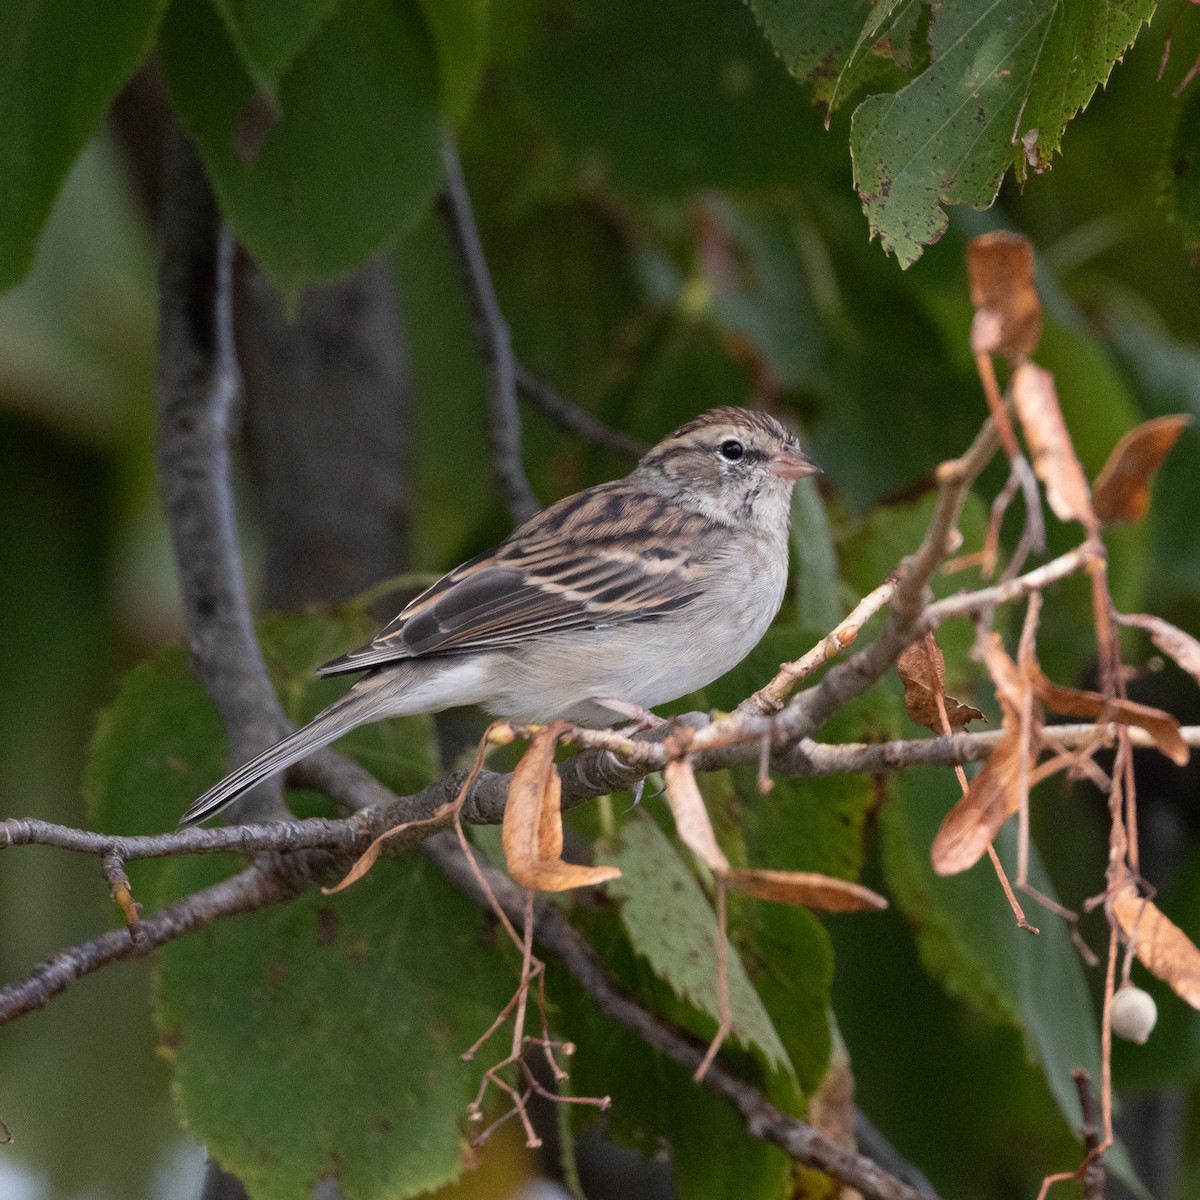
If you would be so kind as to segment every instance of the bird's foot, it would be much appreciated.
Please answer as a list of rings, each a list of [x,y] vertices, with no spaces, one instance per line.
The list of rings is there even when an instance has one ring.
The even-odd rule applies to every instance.
[[[631,721],[633,725],[629,732],[643,731],[665,725],[667,722],[647,708],[621,700],[606,698],[596,698],[594,702],[619,716]]]

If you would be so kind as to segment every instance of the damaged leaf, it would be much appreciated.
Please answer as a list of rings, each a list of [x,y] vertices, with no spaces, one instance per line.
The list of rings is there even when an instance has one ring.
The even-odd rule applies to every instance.
[[[931,632],[905,649],[897,660],[897,671],[904,685],[904,704],[909,717],[916,724],[939,734],[947,732],[943,725],[942,712],[943,707],[951,732],[961,732],[970,721],[984,719],[984,714],[976,708],[962,703],[944,693],[945,659]]]

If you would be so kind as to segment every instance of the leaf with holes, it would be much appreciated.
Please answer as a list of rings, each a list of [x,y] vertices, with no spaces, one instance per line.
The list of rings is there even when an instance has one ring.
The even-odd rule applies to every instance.
[[[945,659],[931,632],[905,649],[897,660],[897,671],[904,685],[904,704],[909,718],[916,724],[939,734],[962,731],[970,721],[984,719],[984,714],[978,709],[960,702],[944,693]],[[943,724],[943,713],[949,726],[948,731]]]
[[[990,207],[1007,168],[1046,170],[1069,120],[1084,107],[1154,10],[1153,0],[1098,0],[1096,4],[1068,3],[1064,0],[996,0],[988,5],[940,5],[929,27],[929,66],[897,93],[869,96],[854,112],[851,140],[855,182],[873,233],[907,267],[919,257],[924,247],[938,240],[947,228],[946,203]]]

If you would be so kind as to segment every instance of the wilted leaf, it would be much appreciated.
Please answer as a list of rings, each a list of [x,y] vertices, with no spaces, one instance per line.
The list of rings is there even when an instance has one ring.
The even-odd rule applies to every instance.
[[[554,764],[554,755],[560,734],[566,726],[559,721],[537,731],[512,776],[502,826],[502,840],[508,870],[514,881],[523,887],[547,891],[561,891],[603,882],[620,874],[614,867],[588,867],[564,862],[561,857],[563,838],[561,811],[561,779]]]
[[[1120,624],[1143,629],[1150,634],[1154,645],[1200,683],[1200,642],[1189,634],[1159,617],[1147,614],[1126,614],[1117,617]]]
[[[1114,448],[1095,481],[1093,500],[1096,515],[1103,525],[1116,521],[1139,522],[1145,518],[1149,509],[1152,478],[1183,431],[1192,421],[1188,414],[1156,417],[1139,425],[1124,435]]]
[[[1006,712],[1014,719],[1018,719],[1023,703],[1023,694],[1029,685],[1013,660],[1004,649],[1003,640],[999,633],[991,631],[983,639],[984,661],[996,690],[997,698]]]
[[[1179,720],[1163,710],[1121,698],[1107,699],[1099,693],[1066,687],[1053,683],[1038,669],[1033,675],[1032,682],[1036,693],[1051,710],[1062,715],[1080,717],[1094,720],[1104,716],[1110,721],[1142,728],[1165,755],[1178,765],[1185,765],[1189,758],[1189,750],[1181,735]]]
[[[761,869],[738,869],[721,874],[728,886],[759,899],[834,912],[881,910],[887,907],[887,900],[863,885],[817,873]]]
[[[1019,364],[1013,375],[1011,386],[1014,403],[1032,455],[1034,470],[1045,486],[1047,499],[1052,510],[1061,521],[1078,520],[1087,527],[1093,520],[1089,488],[1069,433],[1065,426],[1051,374],[1032,362]]]
[[[923,638],[906,648],[897,661],[897,670],[904,685],[904,704],[909,717],[914,723],[939,734],[947,732],[943,726],[942,706],[952,732],[960,732],[972,720],[983,719],[983,712],[971,706],[963,704],[944,693],[945,659],[931,632]]]
[[[989,345],[975,347],[990,353],[999,352],[1013,357],[1032,354],[1038,344],[1042,323],[1041,307],[1034,280],[1035,272],[1032,245],[1022,235],[1001,231],[975,237],[968,245],[966,258],[971,290],[971,301],[980,317],[989,313],[994,334]]]
[[[1020,729],[1012,725],[997,744],[983,766],[972,779],[967,791],[945,817],[931,846],[931,861],[938,875],[956,874],[974,865],[985,852],[1005,822],[1019,810],[1021,799],[1018,783],[1021,753]]]
[[[728,872],[729,863],[717,843],[711,822],[689,760],[685,758],[668,763],[664,770],[668,798],[678,833],[681,839],[692,850],[715,872]]]
[[[1165,982],[1182,998],[1196,1008],[1200,1008],[1200,951],[1181,929],[1162,913],[1153,902],[1140,896],[1133,884],[1129,883],[1118,891],[1111,901],[1112,913],[1139,960],[1157,977]]]

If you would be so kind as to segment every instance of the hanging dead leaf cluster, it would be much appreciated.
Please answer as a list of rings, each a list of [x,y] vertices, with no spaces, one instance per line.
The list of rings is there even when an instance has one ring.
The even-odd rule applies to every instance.
[[[1069,920],[1084,957],[1094,958],[1078,938],[1075,914],[1033,891],[1028,882],[1029,789],[1059,771],[1089,778],[1108,794],[1111,822],[1109,864],[1103,893],[1086,907],[1103,906],[1109,918],[1110,942],[1103,1029],[1102,1142],[1088,1153],[1092,1161],[1111,1141],[1111,1013],[1118,946],[1125,946],[1125,980],[1133,955],[1188,1002],[1200,1009],[1200,949],[1152,903],[1138,869],[1135,785],[1128,728],[1138,727],[1173,764],[1186,764],[1190,752],[1174,715],[1127,698],[1117,623],[1145,630],[1156,648],[1200,682],[1200,642],[1154,615],[1117,615],[1108,590],[1106,554],[1099,533],[1113,521],[1141,521],[1149,511],[1151,480],[1191,418],[1178,415],[1150,420],[1123,437],[1090,487],[1064,419],[1052,376],[1032,360],[1041,328],[1031,249],[1025,239],[1003,233],[973,240],[966,254],[976,315],[971,340],[986,398],[1012,469],[1009,480],[994,504],[983,549],[956,564],[980,563],[985,577],[998,566],[1001,522],[1018,491],[1024,495],[1027,523],[1003,577],[1014,578],[1028,555],[1042,548],[1039,486],[1054,517],[1083,527],[1099,668],[1099,690],[1087,690],[1054,682],[1043,672],[1036,654],[1041,592],[1033,591],[1014,660],[986,610],[978,617],[976,652],[992,682],[1002,713],[1002,736],[970,782],[959,768],[963,795],[945,817],[931,846],[932,866],[942,876],[967,870],[988,852],[1020,924],[1031,931],[991,844],[1010,817],[1019,817],[1016,887]],[[929,636],[910,647],[898,662],[908,714],[918,724],[948,735],[978,713],[944,694],[945,664]],[[1071,752],[1057,744],[1047,713],[1095,722],[1096,737]],[[1008,386],[1001,393],[992,355],[1009,360]],[[1115,742],[1117,751],[1110,775],[1093,758]],[[1032,461],[1031,474],[1016,436],[1019,429]],[[1077,1171],[1048,1177],[1047,1182],[1079,1175]]]

